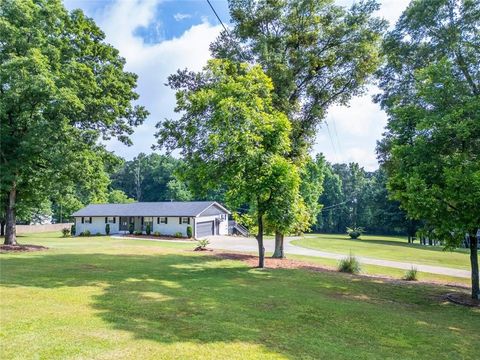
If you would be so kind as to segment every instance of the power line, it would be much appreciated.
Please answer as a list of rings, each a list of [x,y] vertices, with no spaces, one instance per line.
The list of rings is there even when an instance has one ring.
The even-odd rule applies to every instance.
[[[332,138],[328,123],[326,120],[325,123],[327,130],[331,145],[335,155],[336,162],[338,162],[338,155]]]
[[[226,27],[219,16],[215,9],[211,3],[210,0],[206,0],[216,17],[220,23],[227,34],[230,35]]]

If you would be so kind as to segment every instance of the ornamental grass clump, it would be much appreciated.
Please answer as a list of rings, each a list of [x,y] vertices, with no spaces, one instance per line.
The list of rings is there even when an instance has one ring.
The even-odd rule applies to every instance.
[[[356,274],[360,273],[361,269],[361,267],[360,263],[354,255],[350,254],[349,256],[343,259],[341,259],[338,265],[338,271],[352,274]]]
[[[408,281],[417,281],[418,279],[418,272],[416,268],[414,267],[412,267],[412,268],[406,271],[405,274],[402,279]]]

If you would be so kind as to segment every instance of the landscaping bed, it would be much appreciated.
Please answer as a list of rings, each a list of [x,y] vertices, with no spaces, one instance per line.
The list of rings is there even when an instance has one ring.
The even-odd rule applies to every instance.
[[[15,245],[8,245],[2,244],[4,245],[0,245],[0,253],[11,252],[20,252],[37,251],[46,250],[49,248],[47,247],[36,245],[29,245],[27,244],[23,245],[19,244]]]
[[[153,234],[148,235],[144,234],[139,235],[131,234],[125,234],[124,236],[129,238],[148,239],[169,240],[176,241],[180,240],[185,241],[190,241],[194,242],[196,240],[192,238],[182,237],[177,237],[169,235],[163,235],[157,236]]]

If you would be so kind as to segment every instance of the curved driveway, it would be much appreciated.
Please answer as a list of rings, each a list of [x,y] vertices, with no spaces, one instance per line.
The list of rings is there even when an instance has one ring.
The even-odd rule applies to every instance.
[[[361,263],[365,264],[382,266],[408,270],[414,267],[420,272],[424,272],[443,275],[466,278],[470,278],[470,271],[445,267],[426,265],[416,263],[412,263],[378,259],[374,258],[359,256],[355,256]],[[243,237],[223,236],[213,236],[209,238],[210,243],[209,248],[235,251],[252,252],[258,251],[257,240],[252,237],[247,238]],[[300,255],[318,257],[340,260],[346,256],[345,254],[340,254],[327,252],[295,246],[290,242],[296,238],[285,238],[284,248],[285,254]],[[274,248],[274,240],[265,240],[265,248],[267,252],[273,252]]]

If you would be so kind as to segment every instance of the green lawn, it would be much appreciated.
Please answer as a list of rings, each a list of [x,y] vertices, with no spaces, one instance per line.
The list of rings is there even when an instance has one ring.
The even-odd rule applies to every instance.
[[[354,255],[397,261],[455,268],[469,270],[470,268],[468,249],[460,249],[453,251],[443,251],[443,248],[438,246],[425,246],[418,244],[408,244],[405,238],[386,236],[382,236],[362,235],[360,239],[354,240],[350,239],[347,235],[335,234],[308,234],[301,239],[292,241],[292,243],[299,246],[329,252],[348,255],[351,251]]]
[[[41,244],[51,247],[48,251],[14,254],[0,254],[1,268],[0,299],[1,303],[0,358],[5,359],[324,359],[477,359],[480,340],[480,309],[462,307],[444,302],[440,295],[455,289],[427,285],[394,283],[330,272],[313,272],[302,270],[264,270],[250,269],[242,262],[216,259],[208,254],[191,252],[192,244],[180,244],[114,239],[108,237],[64,239],[45,235],[22,237],[20,242]]]

